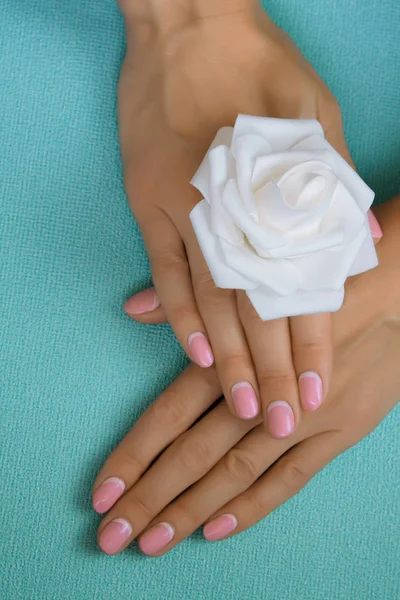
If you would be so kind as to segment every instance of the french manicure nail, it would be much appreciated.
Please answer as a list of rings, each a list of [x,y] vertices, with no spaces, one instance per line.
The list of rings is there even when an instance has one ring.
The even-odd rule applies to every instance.
[[[268,424],[271,434],[276,438],[285,438],[289,436],[293,433],[295,426],[294,414],[292,408],[287,402],[281,401],[277,401],[270,404],[268,408]]]
[[[321,405],[323,401],[323,386],[321,378],[316,372],[305,372],[300,375],[299,380],[299,387],[301,403],[304,410],[311,411],[317,410]]]
[[[159,552],[173,539],[175,532],[173,527],[167,523],[160,523],[154,526],[140,537],[138,544],[142,552],[147,555],[153,555]]]
[[[151,312],[160,306],[160,301],[156,293],[154,288],[149,288],[139,293],[132,297],[125,303],[123,308],[127,314],[138,315],[146,313]]]
[[[371,231],[372,235],[372,237],[376,239],[380,239],[383,237],[383,233],[381,228],[375,216],[371,210],[369,210],[368,213],[368,218]]]
[[[132,527],[125,519],[115,519],[108,524],[101,533],[99,540],[99,546],[103,552],[109,555],[113,555],[118,553],[129,539],[132,533]]]
[[[125,484],[120,478],[112,477],[103,482],[103,483],[96,491],[93,496],[93,508],[97,513],[102,514],[108,511],[122,495],[125,489]]]
[[[253,388],[249,382],[241,382],[233,386],[231,392],[233,403],[238,416],[242,419],[252,419],[256,417],[259,411],[258,401]]]
[[[206,524],[203,530],[203,534],[207,541],[217,541],[222,539],[226,537],[237,528],[238,523],[236,518],[234,515],[226,514]]]
[[[200,332],[197,332],[190,335],[188,339],[188,344],[194,360],[198,365],[204,368],[210,367],[214,362],[214,358],[212,350],[208,341],[204,334]]]

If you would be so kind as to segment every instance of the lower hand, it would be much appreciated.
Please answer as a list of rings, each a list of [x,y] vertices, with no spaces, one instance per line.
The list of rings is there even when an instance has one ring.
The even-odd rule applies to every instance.
[[[114,554],[123,550],[138,536],[141,550],[150,555],[161,555],[171,549],[205,522],[204,535],[210,542],[242,532],[270,513],[305,486],[310,479],[334,458],[371,432],[397,403],[400,386],[399,360],[400,306],[400,198],[377,209],[386,236],[379,245],[380,267],[351,280],[348,285],[346,303],[342,310],[334,315],[334,380],[326,401],[320,411],[307,415],[291,438],[278,440],[266,435],[259,419],[252,422],[236,420],[222,402],[202,417],[222,392],[215,371],[190,366],[146,412],[105,463],[95,482],[93,499],[96,510],[101,513],[111,510],[100,525],[98,537],[100,547],[107,553]]]

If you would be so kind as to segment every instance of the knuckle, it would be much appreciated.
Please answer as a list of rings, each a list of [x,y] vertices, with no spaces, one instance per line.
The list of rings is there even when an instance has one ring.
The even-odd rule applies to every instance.
[[[292,492],[295,493],[299,491],[307,484],[311,477],[306,471],[303,466],[293,459],[287,459],[281,469],[280,478],[286,488]]]
[[[217,308],[232,298],[234,294],[234,290],[217,288],[209,271],[205,272],[207,273],[197,274],[194,279],[194,285],[196,293],[202,300],[204,304],[206,304],[208,308]]]
[[[203,439],[199,439],[189,432],[182,437],[181,442],[178,446],[178,453],[181,463],[185,470],[197,476],[201,476],[205,474],[214,463],[214,458],[211,444]]]
[[[121,459],[121,463],[127,471],[131,476],[138,476],[146,470],[147,466],[142,463],[134,454],[128,446],[125,450],[123,454]]]
[[[128,500],[130,508],[135,514],[140,513],[149,520],[154,516],[155,510],[153,506],[151,505],[149,501],[139,496],[131,495]]]
[[[167,248],[159,248],[152,261],[152,271],[165,276],[169,271],[178,271],[184,273],[184,274],[189,273],[189,266],[185,255]]]
[[[233,449],[226,455],[225,462],[225,468],[230,478],[236,481],[238,481],[246,485],[249,485],[258,478],[259,472],[254,462],[247,453],[240,449]]]
[[[287,370],[275,370],[267,369],[260,373],[259,378],[259,384],[261,389],[269,388],[272,386],[285,386],[286,388],[289,386],[297,385],[295,377],[291,369],[288,368]]]
[[[316,340],[303,341],[299,342],[295,341],[293,348],[293,352],[300,355],[309,354],[318,355],[318,356],[322,354],[326,351],[328,347],[328,343],[318,339]]]
[[[169,392],[165,394],[149,408],[154,424],[154,428],[160,427],[167,430],[171,429],[175,431],[186,427],[189,421],[188,405],[185,399],[174,393]]]

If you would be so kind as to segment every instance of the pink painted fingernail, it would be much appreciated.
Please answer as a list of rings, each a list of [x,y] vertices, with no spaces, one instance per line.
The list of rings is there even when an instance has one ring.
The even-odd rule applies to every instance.
[[[210,367],[214,362],[214,358],[212,350],[208,341],[204,334],[200,332],[197,332],[190,335],[188,339],[188,344],[194,360],[198,365],[204,368]]]
[[[232,532],[236,529],[238,524],[235,516],[230,514],[226,514],[206,524],[203,530],[203,534],[207,541],[217,541],[222,539],[228,536]]]
[[[315,411],[320,407],[323,401],[323,386],[321,378],[316,372],[305,372],[300,375],[299,380],[299,388],[301,401],[303,409],[309,411]]]
[[[238,416],[242,419],[252,419],[256,417],[259,411],[258,401],[254,390],[250,383],[246,382],[242,382],[233,386],[231,391],[233,403]]]
[[[129,539],[132,533],[132,527],[125,519],[115,519],[108,524],[101,533],[99,540],[99,546],[103,552],[109,555],[113,555],[118,553]]]
[[[293,433],[295,426],[294,414],[292,408],[287,402],[281,401],[277,401],[270,404],[268,408],[268,423],[271,434],[276,438],[285,438],[289,436]]]
[[[123,308],[127,314],[136,315],[145,314],[143,313],[151,312],[160,306],[160,301],[153,287],[139,293],[132,297],[125,303]]]
[[[173,527],[167,523],[160,523],[153,527],[141,536],[138,543],[141,550],[144,554],[151,555],[157,554],[159,552],[173,539],[175,532]]]
[[[122,495],[125,489],[125,484],[121,479],[113,477],[103,482],[103,483],[96,491],[93,496],[93,508],[97,513],[102,514],[108,511]]]
[[[375,216],[371,210],[369,210],[368,213],[368,218],[371,231],[372,235],[372,237],[376,239],[380,239],[383,237],[383,233],[381,228]]]

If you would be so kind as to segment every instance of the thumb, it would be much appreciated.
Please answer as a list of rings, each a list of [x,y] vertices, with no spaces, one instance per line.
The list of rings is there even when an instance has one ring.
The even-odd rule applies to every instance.
[[[135,321],[147,324],[158,324],[167,322],[165,314],[160,304],[160,301],[153,286],[131,297],[124,305],[124,311]]]

